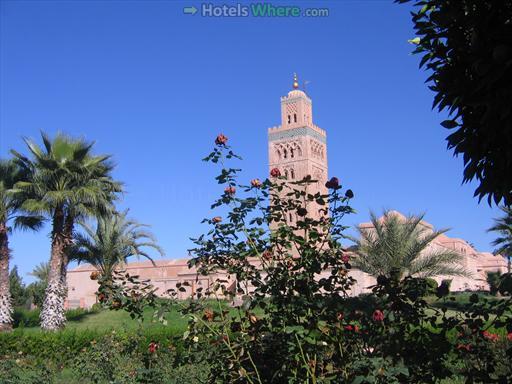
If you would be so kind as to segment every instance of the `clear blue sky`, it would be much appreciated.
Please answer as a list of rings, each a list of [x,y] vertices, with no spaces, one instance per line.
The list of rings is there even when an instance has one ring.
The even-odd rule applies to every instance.
[[[216,170],[199,160],[209,152],[216,134],[223,131],[243,158],[244,178],[267,177],[267,128],[280,123],[280,98],[290,90],[292,72],[309,81],[308,91],[313,100],[315,123],[328,131],[329,173],[355,192],[353,204],[358,213],[347,218],[348,226],[368,220],[369,209],[393,208],[406,213],[426,212],[426,220],[438,227],[452,227],[448,235],[469,240],[480,250],[491,250],[492,235],[485,232],[499,212],[472,197],[475,185],[461,185],[463,163],[446,150],[446,130],[438,124],[444,117],[431,110],[433,95],[425,86],[426,73],[418,69],[419,57],[411,56],[412,46],[406,41],[414,36],[408,6],[385,1],[286,1],[288,5],[329,8],[329,18],[207,18],[183,14],[183,6],[202,5],[196,1],[3,1],[0,10],[0,156],[5,157],[11,147],[25,152],[22,135],[38,139],[40,129],[52,134],[59,131],[96,141],[96,152],[112,154],[118,165],[114,176],[127,184],[122,207],[130,207],[132,217],[150,225],[170,259],[185,257],[192,244],[188,239],[202,232],[201,219],[212,215],[208,206],[221,190],[212,178]],[[26,281],[33,266],[49,258],[49,227],[39,233],[16,233],[11,237],[12,263],[18,265]]]

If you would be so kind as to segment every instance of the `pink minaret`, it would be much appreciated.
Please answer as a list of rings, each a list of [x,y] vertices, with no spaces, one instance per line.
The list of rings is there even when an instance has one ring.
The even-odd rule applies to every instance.
[[[313,124],[312,111],[312,101],[299,87],[297,76],[294,75],[293,89],[289,92],[287,96],[281,97],[281,125],[268,129],[269,169],[278,168],[288,180],[300,180],[309,174],[314,180],[318,180],[317,184],[308,186],[308,193],[320,192],[324,194],[328,192],[324,185],[327,179],[327,162],[326,131]]]

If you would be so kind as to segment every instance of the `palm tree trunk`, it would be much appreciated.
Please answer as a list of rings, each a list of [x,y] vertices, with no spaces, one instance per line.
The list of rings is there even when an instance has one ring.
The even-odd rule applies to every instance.
[[[74,218],[74,216],[72,213],[68,212],[65,219],[64,226],[64,251],[63,258],[60,271],[60,275],[61,283],[63,287],[64,291],[64,297],[67,297],[67,268],[69,261],[69,250],[73,243]]]
[[[1,222],[0,225],[0,332],[8,331],[12,329],[12,313],[13,311],[9,285],[9,255],[8,240],[7,227],[5,222]]]
[[[65,259],[65,251],[66,243],[64,231],[64,212],[61,206],[54,211],[53,221],[51,251],[50,266],[48,280],[48,285],[45,292],[45,296],[40,317],[41,323],[41,329],[49,331],[54,331],[64,327],[66,320],[64,311],[65,289],[65,285],[62,279],[62,266]]]

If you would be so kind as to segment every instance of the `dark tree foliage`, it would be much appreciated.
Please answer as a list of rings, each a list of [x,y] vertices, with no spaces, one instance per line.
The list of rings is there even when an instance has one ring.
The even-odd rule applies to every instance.
[[[18,307],[26,305],[28,298],[28,293],[21,277],[18,271],[17,266],[14,266],[11,270],[9,276],[10,291],[12,296],[13,306]]]
[[[480,199],[487,197],[489,204],[502,202],[506,205],[512,205],[512,1],[500,0],[426,0],[413,3],[420,10],[411,13],[417,38],[411,41],[418,45],[414,53],[424,54],[419,65],[432,73],[425,81],[436,94],[432,105],[440,111],[447,110],[451,118],[440,124],[453,132],[447,137],[448,149],[453,149],[455,155],[462,154],[465,165],[463,183],[475,179],[480,183],[474,193]],[[411,0],[395,0],[401,4]]]

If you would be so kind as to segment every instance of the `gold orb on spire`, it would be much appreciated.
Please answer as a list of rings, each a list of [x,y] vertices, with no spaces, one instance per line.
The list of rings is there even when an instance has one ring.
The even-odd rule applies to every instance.
[[[299,87],[299,85],[297,75],[298,74],[294,73],[293,88],[294,89],[298,89]]]

